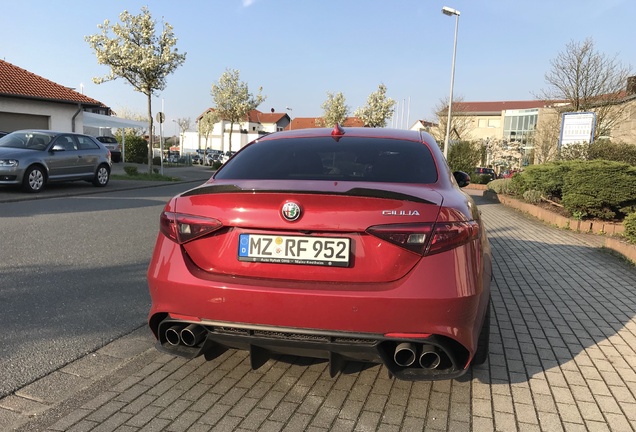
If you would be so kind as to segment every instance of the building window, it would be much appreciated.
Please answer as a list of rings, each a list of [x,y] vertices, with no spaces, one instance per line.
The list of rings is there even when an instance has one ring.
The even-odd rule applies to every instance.
[[[508,110],[504,112],[504,140],[511,142],[518,142],[524,144],[529,144],[528,141],[536,127],[538,115],[538,109],[528,109],[524,110]]]

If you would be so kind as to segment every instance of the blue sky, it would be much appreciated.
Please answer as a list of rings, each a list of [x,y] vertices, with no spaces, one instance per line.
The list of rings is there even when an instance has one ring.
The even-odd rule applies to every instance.
[[[273,108],[278,112],[287,111],[293,117],[313,117],[322,115],[321,106],[329,92],[342,92],[351,111],[365,104],[368,95],[384,82],[389,96],[401,103],[398,126],[409,126],[419,119],[434,119],[433,109],[449,92],[455,18],[443,15],[440,8],[447,5],[460,11],[454,94],[468,101],[530,100],[545,86],[544,75],[549,69],[551,60],[570,42],[593,38],[598,51],[617,56],[624,65],[636,66],[635,28],[636,0],[536,0],[532,2],[513,0],[282,0],[128,1],[22,0],[2,2],[2,24],[0,28],[0,58],[57,83],[75,88],[115,109],[146,114],[146,98],[121,79],[99,85],[93,84],[91,77],[105,75],[109,69],[99,64],[83,36],[98,33],[97,25],[105,19],[117,22],[123,9],[137,15],[147,5],[156,20],[164,20],[173,26],[180,52],[187,52],[186,62],[167,80],[167,88],[153,100],[153,113],[160,110],[163,101],[169,130],[172,119],[189,117],[193,120],[213,103],[209,88],[227,68],[236,69],[254,94],[260,86],[268,99],[257,109],[266,112]],[[410,98],[410,111],[405,110]]]

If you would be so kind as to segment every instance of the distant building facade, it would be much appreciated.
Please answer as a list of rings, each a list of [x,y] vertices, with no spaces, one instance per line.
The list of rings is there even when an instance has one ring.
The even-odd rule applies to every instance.
[[[486,146],[492,141],[500,141],[505,149],[512,148],[520,154],[516,165],[521,166],[533,163],[533,151],[535,147],[535,134],[538,128],[551,122],[560,125],[560,113],[567,104],[551,101],[532,100],[526,101],[464,102],[453,103],[453,117],[461,118],[463,133],[459,140],[480,141]],[[608,138],[614,141],[636,144],[636,77],[629,77],[626,90],[615,106],[620,115],[620,120],[601,138]],[[443,137],[446,131],[439,130],[439,124],[418,120],[410,129],[415,130],[426,130],[438,138]],[[553,144],[557,148],[559,134],[557,129]],[[500,161],[489,159],[488,164],[496,165]],[[451,133],[451,140],[459,138]],[[445,123],[445,118],[440,118],[440,123]]]
[[[186,132],[183,136],[183,154],[194,153],[200,150],[209,149],[225,151],[236,151],[252,141],[263,135],[279,131],[303,129],[320,127],[320,118],[312,117],[291,119],[287,113],[279,113],[275,112],[265,113],[255,109],[249,112],[244,121],[233,125],[230,144],[230,131],[231,123],[225,119],[216,123],[212,131],[207,137],[199,132]],[[362,121],[356,117],[348,117],[342,125],[346,127],[363,127]],[[207,112],[215,110],[213,108],[209,108],[196,119],[197,124]]]

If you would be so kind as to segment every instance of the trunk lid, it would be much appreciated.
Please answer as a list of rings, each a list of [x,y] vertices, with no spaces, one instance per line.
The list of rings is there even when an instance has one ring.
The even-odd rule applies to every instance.
[[[285,280],[358,283],[386,282],[402,278],[423,257],[371,234],[366,230],[377,226],[433,223],[437,220],[443,197],[434,189],[420,185],[389,185],[345,182],[298,182],[292,191],[288,182],[268,181],[212,182],[185,193],[176,199],[173,209],[176,213],[214,219],[222,223],[222,228],[183,244],[183,248],[194,264],[206,272],[241,277]],[[286,216],[293,218],[297,210],[300,214],[296,220],[287,220]],[[282,211],[287,204],[293,211]]]

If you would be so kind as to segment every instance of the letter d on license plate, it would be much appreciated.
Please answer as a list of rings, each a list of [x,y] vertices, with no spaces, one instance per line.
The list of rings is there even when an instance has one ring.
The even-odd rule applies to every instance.
[[[239,241],[238,259],[241,261],[271,263],[313,265],[347,267],[349,263],[351,239],[347,238],[300,236],[282,236],[247,234],[240,234]]]

